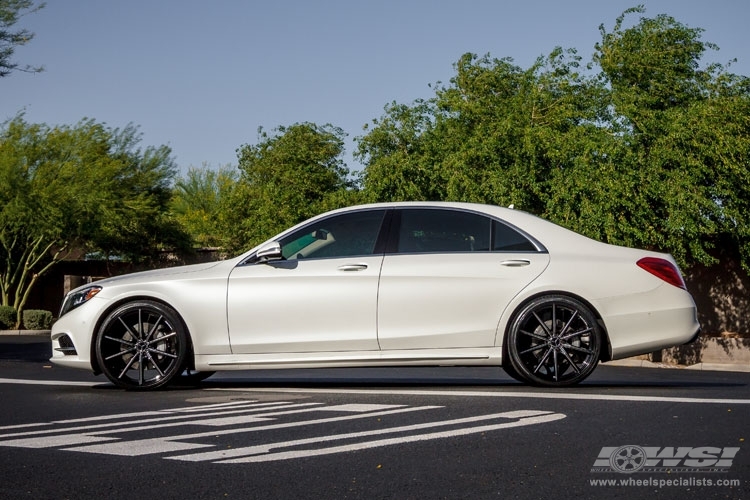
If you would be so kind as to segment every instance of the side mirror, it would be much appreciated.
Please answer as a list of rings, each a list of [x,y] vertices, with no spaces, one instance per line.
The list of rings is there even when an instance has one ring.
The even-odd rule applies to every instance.
[[[283,258],[282,253],[281,246],[279,242],[271,242],[264,245],[256,252],[254,260],[259,263],[263,263],[271,261],[281,260]]]

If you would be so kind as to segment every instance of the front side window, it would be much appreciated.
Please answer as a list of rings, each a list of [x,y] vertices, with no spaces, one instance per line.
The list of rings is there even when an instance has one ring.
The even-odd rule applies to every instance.
[[[441,209],[403,209],[401,213],[400,226],[397,249],[398,253],[422,253],[487,252],[490,248],[491,222],[489,218],[476,214],[462,211]]]
[[[293,260],[313,258],[327,258],[373,255],[378,236],[385,212],[384,210],[368,210],[332,216],[310,224],[286,236],[280,240],[283,257],[288,260]]]

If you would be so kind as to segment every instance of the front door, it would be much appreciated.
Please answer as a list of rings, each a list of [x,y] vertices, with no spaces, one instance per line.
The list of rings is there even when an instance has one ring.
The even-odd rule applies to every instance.
[[[238,266],[230,274],[228,288],[228,319],[230,340],[233,354],[243,354],[378,350],[377,333],[377,305],[378,281],[384,254],[374,252],[385,210],[364,210],[331,216],[314,222],[280,239],[284,260]]]

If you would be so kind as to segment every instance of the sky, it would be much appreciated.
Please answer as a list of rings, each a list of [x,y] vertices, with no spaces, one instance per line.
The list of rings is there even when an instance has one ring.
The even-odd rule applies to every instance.
[[[345,161],[353,171],[362,168],[352,156],[356,137],[364,135],[363,126],[382,116],[386,105],[394,101],[404,104],[435,95],[429,84],[451,81],[455,63],[464,52],[510,58],[524,69],[556,47],[573,48],[588,62],[600,37],[599,24],[610,31],[617,17],[627,8],[643,3],[648,18],[664,13],[691,27],[704,29],[702,40],[717,44],[721,50],[707,54],[707,61],[725,63],[736,58],[731,71],[750,76],[750,31],[746,26],[750,13],[748,0],[459,0],[213,0],[46,0],[46,7],[22,18],[16,26],[35,33],[35,39],[15,52],[14,61],[46,68],[38,74],[16,72],[0,80],[0,123],[23,112],[27,122],[72,126],[87,117],[114,128],[137,125],[142,135],[141,147],[168,145],[181,172],[191,167],[237,165],[236,150],[243,145],[259,143],[258,131],[305,122],[335,125],[347,133]]]

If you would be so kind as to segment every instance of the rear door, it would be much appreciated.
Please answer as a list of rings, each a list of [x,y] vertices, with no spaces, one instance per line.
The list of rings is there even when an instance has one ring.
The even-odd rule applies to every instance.
[[[404,208],[396,211],[389,249],[384,259],[380,279],[378,310],[378,340],[382,350],[476,347],[490,347],[495,345],[496,331],[500,316],[510,300],[540,274],[548,265],[549,255],[518,231],[506,224],[475,212],[444,208]]]

